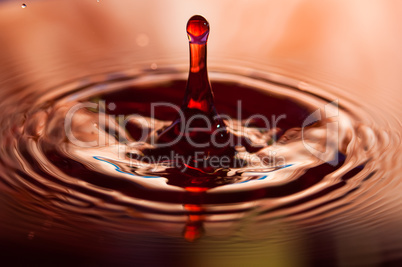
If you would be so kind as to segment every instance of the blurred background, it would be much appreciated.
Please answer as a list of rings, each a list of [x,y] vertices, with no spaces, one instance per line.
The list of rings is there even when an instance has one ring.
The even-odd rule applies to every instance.
[[[397,0],[382,1],[378,0],[299,0],[269,1],[261,0],[245,1],[155,1],[107,0],[35,1],[2,1],[0,8],[0,38],[1,80],[20,83],[42,80],[50,85],[94,73],[105,68],[119,70],[145,63],[165,64],[174,63],[187,63],[188,51],[185,27],[188,18],[195,14],[201,14],[209,20],[211,27],[209,42],[208,58],[211,71],[216,64],[238,65],[272,71],[303,80],[336,86],[338,90],[351,91],[363,101],[370,101],[370,95],[383,95],[372,104],[384,105],[389,101],[402,101],[400,92],[402,59],[402,40],[400,32],[402,3]],[[67,67],[71,72],[61,73]],[[26,8],[20,7],[25,2]]]

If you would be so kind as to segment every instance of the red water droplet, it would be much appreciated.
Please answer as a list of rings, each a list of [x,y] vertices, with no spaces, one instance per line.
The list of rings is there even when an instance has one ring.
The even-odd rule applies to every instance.
[[[213,94],[208,76],[207,63],[207,39],[209,32],[209,24],[205,18],[196,14],[188,20],[187,27],[187,33],[189,37],[190,59],[190,70],[183,103],[181,109],[181,115],[172,124],[159,134],[157,142],[160,144],[169,143],[173,141],[169,148],[179,154],[191,157],[200,153],[210,156],[228,155],[231,157],[234,151],[226,141],[230,139],[230,134],[221,118],[214,107]],[[193,163],[185,164],[185,171],[201,173],[207,177],[209,176],[210,168],[206,165],[201,167],[197,167],[197,162]],[[191,182],[191,187],[205,187],[197,184],[205,184],[197,178]],[[198,146],[193,144],[202,144]]]
[[[191,17],[188,22],[187,25],[187,31],[189,39],[190,42],[203,43],[205,43],[207,40],[209,32],[209,24],[207,20],[203,17],[199,15],[194,15],[196,16]]]

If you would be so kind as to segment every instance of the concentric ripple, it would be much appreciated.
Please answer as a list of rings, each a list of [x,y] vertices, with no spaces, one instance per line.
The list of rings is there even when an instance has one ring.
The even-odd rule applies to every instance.
[[[211,237],[222,235],[222,228],[230,229],[225,235],[237,234],[238,228],[251,221],[252,227],[242,234],[249,236],[266,236],[268,231],[264,225],[297,223],[319,230],[325,225],[316,226],[324,220],[332,224],[359,223],[361,217],[372,217],[373,225],[384,211],[382,207],[389,205],[399,196],[390,192],[400,184],[396,177],[400,161],[400,136],[390,129],[376,127],[376,122],[357,102],[338,96],[333,96],[310,85],[272,74],[255,73],[249,77],[241,74],[218,72],[210,73],[217,109],[226,116],[229,129],[234,132],[242,131],[259,147],[253,150],[238,146],[237,156],[246,163],[242,166],[215,169],[213,175],[187,171],[175,167],[173,161],[149,162],[132,157],[152,146],[148,141],[174,119],[174,112],[167,109],[156,110],[152,118],[151,103],[169,102],[179,106],[185,86],[186,74],[169,69],[159,69],[155,71],[134,71],[112,75],[101,75],[62,85],[34,98],[24,90],[1,103],[7,115],[1,117],[1,148],[0,167],[3,174],[0,180],[4,198],[13,198],[12,208],[16,214],[23,206],[24,212],[19,214],[28,225],[25,229],[34,226],[41,216],[56,218],[60,225],[81,225],[75,234],[90,234],[96,228],[108,233],[137,233],[144,230],[157,232],[162,236],[181,236],[190,241],[206,236]],[[244,122],[255,114],[278,121],[276,125],[264,131]],[[147,124],[147,138],[140,142],[136,132]],[[12,106],[7,103],[31,103]]]

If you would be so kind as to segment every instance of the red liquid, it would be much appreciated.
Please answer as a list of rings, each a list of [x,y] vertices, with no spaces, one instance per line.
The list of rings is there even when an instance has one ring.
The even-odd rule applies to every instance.
[[[226,155],[233,159],[234,153],[234,149],[226,144],[230,136],[225,124],[217,113],[214,104],[214,97],[208,76],[207,65],[207,40],[209,32],[209,25],[205,18],[197,15],[190,18],[187,24],[187,32],[189,40],[190,58],[190,63],[189,74],[183,103],[181,107],[181,111],[184,116],[178,118],[166,129],[159,135],[157,143],[161,144],[165,144],[175,140],[179,135],[183,135],[181,139],[168,148],[164,148],[153,151],[148,151],[147,154],[158,155],[171,153],[171,151],[187,157],[195,157],[195,153],[202,153],[206,158],[216,155]],[[212,173],[215,169],[207,167],[199,170],[202,173]],[[199,169],[189,162],[184,167],[193,171]],[[198,147],[191,143],[189,139],[197,144],[210,144],[206,146]],[[211,145],[211,138],[213,134],[217,145]],[[203,164],[204,166],[209,164]]]
[[[224,251],[222,259],[239,258],[239,253],[245,253],[250,262],[256,262],[257,256],[269,254],[270,248],[290,248],[301,247],[301,250],[285,249],[281,255],[303,255],[318,266],[356,256],[368,262],[366,255],[374,257],[373,265],[383,260],[399,259],[397,244],[401,241],[396,232],[398,205],[397,183],[398,161],[397,153],[400,138],[381,144],[382,139],[369,139],[377,145],[368,153],[364,142],[352,142],[350,154],[343,167],[353,166],[357,158],[366,158],[370,165],[336,171],[343,161],[336,166],[325,164],[309,169],[295,169],[298,173],[291,182],[273,185],[256,182],[246,183],[257,185],[252,189],[235,191],[233,187],[243,189],[242,185],[223,187],[228,190],[207,190],[213,187],[235,182],[233,177],[226,178],[224,169],[217,173],[189,168],[186,173],[173,168],[159,175],[168,179],[168,184],[182,186],[185,190],[174,192],[158,186],[144,186],[130,179],[130,168],[125,168],[127,178],[104,171],[112,166],[108,162],[95,169],[89,162],[98,152],[87,153],[89,159],[78,159],[72,154],[65,153],[61,142],[45,143],[49,140],[60,141],[55,135],[35,139],[20,134],[22,121],[31,122],[36,119],[25,112],[24,103],[17,98],[10,102],[2,100],[5,113],[2,122],[2,190],[2,194],[3,262],[27,261],[26,265],[32,265],[32,259],[39,258],[45,262],[52,261],[52,265],[63,264],[91,263],[90,258],[100,264],[113,265],[116,260],[126,261],[126,265],[153,266],[152,261],[157,258],[161,266],[172,265],[172,255],[180,259],[187,257],[196,250],[201,255],[191,256],[192,262],[219,255]],[[299,126],[309,113],[306,106],[299,106],[296,98],[289,94],[281,98],[238,84],[234,78],[231,82],[213,82],[216,109],[235,118],[234,107],[238,98],[242,100],[244,118],[257,113],[266,116],[285,113],[288,117],[277,124],[282,131]],[[149,103],[161,101],[181,103],[186,81],[171,81],[168,87],[159,84],[153,88],[125,88],[103,96],[104,100],[117,104],[114,111],[107,110],[107,114],[147,114]],[[201,37],[208,30],[202,19],[193,20],[188,31],[199,40],[192,39],[194,60],[198,64],[190,64],[190,76],[197,78],[206,64],[199,55],[205,45]],[[204,233],[211,234],[206,246],[183,245],[180,239],[176,244],[164,234],[173,216],[165,220],[153,215],[179,215],[175,223],[184,229],[183,237],[192,242]],[[208,114],[210,100],[200,99],[194,91],[183,106],[188,118],[193,114]],[[220,223],[221,218],[216,215],[239,213],[222,223],[237,221],[233,240],[230,233],[214,238],[213,226]],[[47,216],[58,222],[61,231],[42,229],[42,221]],[[161,109],[155,114],[158,119],[172,121],[177,114]],[[50,241],[57,239],[72,243],[71,252]],[[189,155],[197,150],[183,140],[182,144],[190,149],[170,148]],[[358,126],[372,118],[363,112],[354,118]],[[14,235],[13,243],[4,241],[13,231],[9,225],[18,227],[22,234]],[[248,236],[251,228],[267,230],[257,236]],[[127,129],[136,140],[136,125],[128,123]],[[208,136],[194,130],[195,138],[208,140]],[[49,124],[48,130],[62,129],[62,124]],[[171,204],[165,210],[161,204],[181,203],[183,210]],[[10,87],[6,95],[25,90]],[[142,200],[156,201],[153,206],[142,205]],[[51,101],[46,110],[58,113]],[[117,242],[102,238],[106,234],[116,237]],[[238,242],[233,253],[225,254],[232,246],[234,242]],[[385,130],[395,133],[400,129],[399,125]],[[239,202],[239,210],[225,208]],[[364,136],[364,131],[358,130],[356,140]],[[245,206],[252,209],[250,214],[241,208]],[[162,154],[163,150],[155,150],[148,153]],[[143,224],[149,225],[148,231],[141,230]],[[146,260],[146,264],[134,263],[139,259]],[[188,215],[185,226],[181,214]],[[208,150],[222,155],[215,147]],[[360,108],[344,104],[354,111]],[[9,200],[15,201],[19,205],[7,204]],[[27,87],[33,93],[38,87]],[[90,237],[81,236],[93,231]],[[124,200],[132,197],[131,204]],[[306,92],[305,97],[315,98]],[[230,148],[222,150],[223,156]],[[205,253],[205,247],[212,253]],[[155,230],[155,235],[147,234]],[[108,257],[110,264],[104,262]]]

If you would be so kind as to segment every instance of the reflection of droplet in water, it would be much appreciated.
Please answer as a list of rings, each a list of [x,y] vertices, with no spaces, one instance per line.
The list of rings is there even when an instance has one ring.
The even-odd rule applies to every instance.
[[[205,219],[203,215],[199,214],[195,214],[198,212],[200,213],[204,210],[201,206],[197,205],[186,204],[188,205],[184,205],[184,207],[187,211],[191,212],[188,218],[188,220],[186,226],[185,226],[183,235],[186,240],[190,242],[194,242],[195,241],[201,237],[204,231],[203,224],[204,219]]]
[[[143,34],[139,34],[136,38],[136,42],[138,46],[143,47],[147,46],[149,43],[149,39],[148,35],[141,33]]]
[[[26,8],[26,4],[24,2],[21,7],[24,8]]]

